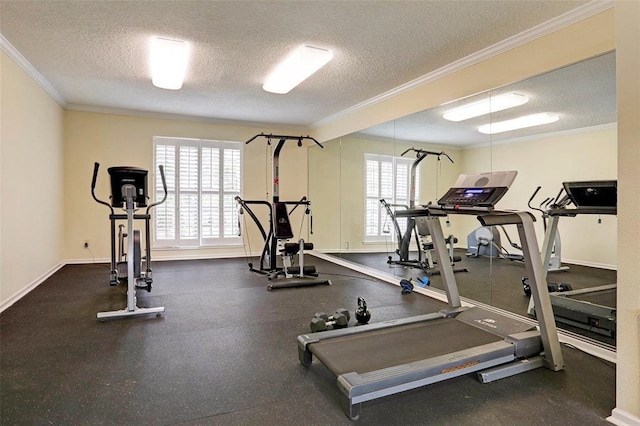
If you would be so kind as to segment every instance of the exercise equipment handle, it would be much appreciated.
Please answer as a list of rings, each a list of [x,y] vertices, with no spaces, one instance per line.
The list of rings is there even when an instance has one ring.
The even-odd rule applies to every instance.
[[[260,137],[268,138],[269,143],[271,139],[278,139],[282,141],[291,140],[297,140],[300,147],[302,144],[302,140],[310,140],[314,142],[314,143],[322,148],[325,147],[321,144],[314,138],[308,135],[307,136],[277,135],[271,134],[259,133],[251,138],[244,143],[248,144]]]
[[[161,177],[162,185],[163,185],[164,195],[161,201],[154,203],[150,204],[146,209],[146,213],[149,214],[150,209],[165,202],[167,198],[168,194],[167,186],[164,171],[164,165],[160,165],[158,166]]]
[[[540,190],[542,186],[538,186],[528,201],[528,204],[529,208],[537,210],[539,209],[534,208],[531,204],[533,200]],[[544,201],[543,202],[544,204]]]
[[[413,147],[404,151],[401,155],[402,156],[409,152],[414,151],[418,157],[422,155],[423,156],[434,155],[438,157],[439,160],[441,156],[444,156],[449,159],[453,164],[454,162],[450,156],[443,151],[440,152],[430,151],[419,149]]]
[[[303,205],[310,206],[310,201],[308,201],[306,196],[304,196],[298,201],[288,201],[284,202],[285,204],[294,205],[294,206],[288,213],[288,214],[292,214],[296,209],[298,206]]]
[[[98,162],[94,162],[94,167],[92,180],[91,187],[91,193],[94,200],[100,204],[107,206],[110,210],[112,215],[114,214],[114,211],[112,206],[108,203],[97,198],[95,194],[95,188],[97,180],[97,176],[100,165]]]

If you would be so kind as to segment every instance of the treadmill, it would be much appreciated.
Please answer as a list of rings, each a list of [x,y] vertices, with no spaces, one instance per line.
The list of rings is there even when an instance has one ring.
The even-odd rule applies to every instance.
[[[617,283],[590,288],[550,293],[553,310],[556,321],[610,337],[615,338],[617,310],[616,306],[617,290]],[[552,209],[548,212],[549,216],[549,225],[546,230],[542,253],[544,257],[543,264],[547,266],[553,244],[553,237],[557,231],[559,219],[563,217],[573,217],[584,214],[591,215],[617,215],[617,180],[611,180],[595,181],[563,182],[563,188],[575,208],[565,208]],[[536,314],[535,304],[530,304],[530,313]]]
[[[533,223],[535,218],[528,212],[494,210],[494,206],[505,194],[516,176],[516,171],[460,175],[453,187],[436,204],[397,212],[397,216],[404,215],[424,220],[432,236],[435,256],[439,264],[449,306],[440,312],[348,328],[297,336],[299,362],[304,366],[311,367],[313,355],[336,376],[342,409],[351,420],[360,418],[361,403],[474,372],[478,372],[478,379],[484,383],[510,376],[544,366],[554,371],[562,370],[564,366]],[[483,226],[516,224],[522,242],[527,272],[531,280],[532,294],[539,309],[539,330],[534,326],[489,310],[477,307],[462,307],[440,220],[450,214],[475,214]]]

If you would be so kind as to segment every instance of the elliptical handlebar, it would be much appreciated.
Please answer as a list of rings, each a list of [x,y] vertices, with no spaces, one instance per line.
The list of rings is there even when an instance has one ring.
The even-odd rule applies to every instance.
[[[95,162],[94,165],[93,175],[92,179],[91,188],[91,193],[94,200],[100,204],[107,206],[110,210],[112,215],[114,214],[114,210],[112,206],[108,203],[97,198],[95,194],[95,188],[97,180],[97,176],[100,165],[98,162]]]
[[[251,138],[244,143],[248,144],[253,141],[259,137],[267,138],[269,145],[272,138],[273,139],[279,139],[280,141],[293,140],[298,140],[298,146],[302,146],[302,140],[310,140],[314,142],[314,143],[322,148],[325,147],[321,144],[314,138],[308,135],[307,136],[277,135],[271,134],[259,133]]]
[[[146,214],[149,214],[150,209],[158,205],[162,204],[166,201],[168,194],[167,186],[164,172],[164,168],[163,164],[158,166],[160,172],[164,193],[163,199],[157,202],[156,202],[149,205],[146,210]]]

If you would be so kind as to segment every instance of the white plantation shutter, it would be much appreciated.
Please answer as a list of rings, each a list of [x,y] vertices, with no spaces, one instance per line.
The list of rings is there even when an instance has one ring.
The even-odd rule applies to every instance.
[[[178,208],[179,210],[179,233],[181,245],[194,245],[194,241],[199,239],[199,196],[198,192],[199,188],[199,148],[196,146],[179,146],[179,169],[178,178],[180,191]]]
[[[224,149],[223,186],[224,190],[223,199],[223,222],[221,227],[224,238],[237,238],[239,233],[238,224],[238,210],[234,198],[241,193],[241,153],[239,149]]]
[[[210,239],[215,239],[220,237],[220,205],[219,201],[220,195],[220,149],[212,147],[202,147],[202,193],[201,197],[202,203],[201,209],[202,215],[202,236],[205,241],[215,243]]]
[[[157,207],[153,213],[154,219],[154,247],[193,247],[237,244],[241,243],[237,227],[237,208],[234,198],[241,193],[242,143],[232,142],[154,137],[154,171],[160,164],[164,165],[168,189],[168,197],[165,203]],[[156,197],[162,197],[162,186],[159,173],[155,172]]]
[[[176,177],[176,146],[168,145],[156,145],[155,153],[154,170],[160,164],[164,166],[164,171],[168,192],[166,202],[152,209],[155,220],[155,240],[164,241],[176,241],[175,203]],[[158,172],[153,174],[156,176],[155,183],[155,190],[156,200],[159,200],[163,193],[163,188],[161,178]]]
[[[390,204],[408,205],[410,182],[410,168],[413,161],[405,158],[398,158],[391,156],[386,156],[366,153],[365,158],[365,241],[373,242],[382,241],[390,237],[395,240],[395,232],[383,233],[384,229],[394,229],[391,220],[379,200],[383,199]],[[398,218],[398,222],[403,232],[406,227],[406,218]]]

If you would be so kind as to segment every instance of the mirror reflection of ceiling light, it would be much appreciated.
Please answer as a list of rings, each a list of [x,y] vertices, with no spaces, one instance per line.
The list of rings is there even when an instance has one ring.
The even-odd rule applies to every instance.
[[[530,100],[527,96],[513,92],[501,95],[494,96],[459,107],[451,109],[443,114],[443,118],[456,122],[511,108],[525,104]]]
[[[331,51],[310,46],[303,45],[293,51],[281,62],[276,67],[268,77],[263,86],[263,90],[273,93],[280,94],[286,94],[299,84],[321,68],[331,60],[333,56]]]
[[[559,116],[555,114],[544,112],[546,113],[540,113],[524,116],[509,120],[483,125],[478,128],[478,132],[485,134],[493,134],[505,132],[513,130],[536,126],[555,122],[559,120]]]
[[[153,85],[160,88],[167,89],[176,90],[181,88],[185,77],[188,59],[189,47],[186,42],[157,37],[151,39],[150,59],[152,79]]]

